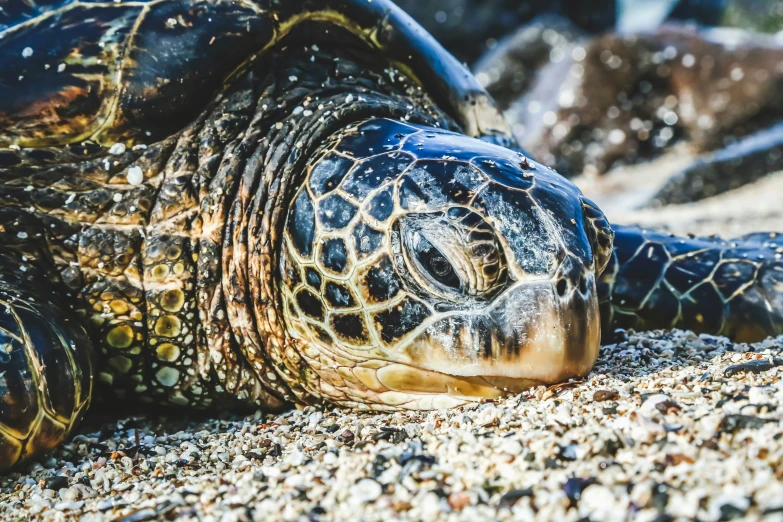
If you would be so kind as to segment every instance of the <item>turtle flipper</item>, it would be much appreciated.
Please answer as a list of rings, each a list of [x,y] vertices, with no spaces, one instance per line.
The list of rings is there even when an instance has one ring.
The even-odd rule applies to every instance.
[[[8,219],[11,209],[0,209],[0,320],[0,470],[7,469],[19,461],[45,453],[60,443],[77,423],[89,404],[92,390],[92,344],[84,328],[66,305],[67,300],[49,280],[36,257],[34,245],[24,241],[35,236],[21,219]]]
[[[783,333],[783,234],[757,233],[727,241],[719,238],[682,238],[631,227],[615,226],[614,251],[610,262],[599,281],[598,289],[601,305],[603,339],[608,340],[615,328],[630,328],[641,330],[660,328],[681,328],[703,333],[725,335],[739,341],[751,342]]]

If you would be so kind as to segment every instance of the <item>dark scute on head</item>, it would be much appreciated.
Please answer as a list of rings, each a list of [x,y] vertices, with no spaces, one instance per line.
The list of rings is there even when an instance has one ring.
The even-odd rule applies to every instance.
[[[355,229],[353,233],[353,238],[356,252],[360,260],[375,252],[379,249],[383,242],[384,235],[383,233],[372,228],[363,222],[360,222]]]
[[[344,273],[348,265],[348,255],[345,243],[342,238],[333,238],[325,241],[321,249],[321,254],[320,258],[321,262],[326,269],[339,274]]]
[[[400,206],[406,210],[420,210],[422,206],[428,204],[429,200],[426,194],[421,190],[416,182],[410,176],[406,176],[401,179],[399,190],[399,194]]]
[[[720,295],[713,285],[709,283],[702,283],[691,291],[688,298],[681,301],[682,311],[682,328],[692,330],[698,332],[719,332],[723,321],[724,310],[726,306]]]
[[[722,295],[724,299],[728,299],[736,292],[745,285],[752,283],[756,276],[757,270],[756,266],[748,261],[735,260],[728,262],[724,262],[720,264],[716,271],[714,279],[715,283]]]
[[[297,303],[304,314],[319,321],[324,319],[324,309],[323,304],[317,296],[307,289],[303,289],[298,292],[296,296]]]
[[[370,201],[365,204],[365,211],[372,217],[379,221],[384,221],[390,217],[394,210],[393,191],[393,187],[387,187],[374,196]]]
[[[315,289],[320,290],[321,286],[321,277],[317,270],[311,267],[307,267],[305,270],[305,275],[306,281],[308,285]]]
[[[506,160],[501,160],[494,157],[477,157],[471,160],[471,164],[482,171],[492,180],[510,187],[525,190],[529,189],[535,184],[535,175],[525,177],[521,166],[523,160],[521,156],[516,164]],[[533,174],[532,169],[529,173]]]
[[[385,343],[390,344],[413,330],[417,327],[430,315],[430,311],[421,303],[410,298],[406,298],[399,304],[390,309],[377,313],[374,317],[375,323],[380,332],[381,338]]]
[[[665,274],[666,282],[672,286],[681,295],[686,293],[695,286],[705,280],[713,271],[716,265],[720,260],[720,253],[716,248],[689,256],[679,258],[673,261],[667,269]]]
[[[366,292],[368,299],[371,303],[380,303],[385,302],[397,295],[401,287],[401,283],[395,270],[392,261],[388,256],[384,255],[377,264],[366,273],[361,282]]]
[[[301,190],[294,202],[288,222],[288,231],[295,247],[302,257],[308,258],[312,255],[315,230],[315,214],[313,204],[306,190]]]
[[[415,160],[411,155],[398,152],[390,152],[385,154],[374,156],[361,163],[357,167],[345,180],[343,189],[359,199],[363,199],[373,191],[388,181],[395,179]]]
[[[581,261],[583,265],[587,267],[591,266],[594,254],[588,234],[588,229],[590,225],[586,223],[581,198],[575,197],[572,191],[560,187],[556,185],[538,184],[530,190],[532,198],[549,216],[552,221],[556,223],[561,234],[567,251]]]
[[[325,295],[328,305],[333,308],[350,308],[356,306],[356,301],[348,288],[340,284],[328,281],[325,286]]]
[[[414,127],[394,120],[384,119],[374,119],[360,125],[357,131],[343,137],[339,146],[339,150],[359,158],[363,158],[397,149],[401,141],[407,136],[418,131]]]
[[[337,337],[352,344],[366,344],[369,340],[369,333],[366,327],[364,320],[360,314],[350,313],[333,313],[330,317],[330,327]]]
[[[419,127],[421,131],[405,140],[401,150],[414,154],[417,158],[437,160],[446,157],[459,161],[468,161],[479,155],[496,155],[500,148],[485,142],[471,139],[461,135],[457,135],[439,129],[424,127]],[[507,150],[507,154],[513,154]]]
[[[323,227],[329,230],[337,230],[345,228],[353,218],[357,211],[357,207],[338,194],[331,194],[319,202],[318,207],[318,217],[320,222]]]
[[[456,161],[436,160],[419,160],[405,177],[410,179],[411,184],[416,186],[419,192],[418,196],[426,202],[435,205],[442,205],[447,203],[466,204],[486,179],[480,172],[466,163]]]
[[[475,201],[474,206],[488,216],[494,217],[498,224],[498,232],[509,244],[518,264],[527,274],[539,274],[548,272],[556,259],[557,247],[554,239],[544,225],[540,213],[527,192],[511,189],[503,185],[492,184],[482,190]]]
[[[638,310],[662,274],[668,260],[668,254],[666,248],[659,243],[648,243],[630,260],[621,266],[612,297],[613,302],[625,309]]]
[[[310,174],[309,179],[310,188],[315,196],[321,196],[335,189],[342,181],[354,164],[353,161],[334,154],[330,154],[319,160],[313,167]]]
[[[155,135],[165,135],[182,126],[203,110],[205,104],[222,84],[225,77],[272,38],[274,30],[267,16],[259,16],[255,10],[238,2],[194,3],[188,0],[174,0],[150,5],[150,9],[142,21],[128,51],[128,57],[136,66],[125,71],[126,90],[121,99],[121,108],[131,124],[153,130]],[[182,20],[177,24],[169,24],[169,19]]]

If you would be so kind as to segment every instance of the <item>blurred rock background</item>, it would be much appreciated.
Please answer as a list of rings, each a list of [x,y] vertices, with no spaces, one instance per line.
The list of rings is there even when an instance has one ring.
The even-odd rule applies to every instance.
[[[783,0],[559,0],[522,2],[509,0],[398,0],[449,49],[467,63],[503,109],[520,146],[533,157],[571,178],[617,222],[642,224],[679,232],[707,232],[718,229],[742,232],[758,228],[783,229],[783,194],[783,123]]]

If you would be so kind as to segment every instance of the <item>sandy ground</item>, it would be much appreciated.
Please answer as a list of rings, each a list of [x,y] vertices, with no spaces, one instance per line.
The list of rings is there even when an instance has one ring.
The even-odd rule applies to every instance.
[[[686,332],[631,333],[602,350],[596,369],[584,380],[548,389],[540,388],[498,403],[427,413],[366,414],[334,409],[294,409],[282,415],[209,416],[181,413],[93,413],[77,436],[47,458],[31,463],[0,479],[0,520],[95,520],[447,520],[632,520],[665,522],[671,520],[783,520],[783,365],[783,337],[750,346]],[[652,211],[636,211],[617,193],[635,187],[631,173],[614,173],[602,185],[582,181],[587,192],[606,208],[613,222],[636,223],[683,233],[720,233],[730,236],[761,229],[783,229],[783,173],[737,191],[697,204]]]

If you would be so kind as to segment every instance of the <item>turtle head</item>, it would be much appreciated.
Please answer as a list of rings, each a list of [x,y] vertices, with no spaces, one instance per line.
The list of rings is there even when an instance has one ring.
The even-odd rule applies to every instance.
[[[305,179],[291,202],[281,257],[281,292],[288,335],[318,381],[305,383],[309,390],[336,402],[422,408],[457,405],[473,398],[495,398],[507,393],[587,374],[596,360],[600,339],[596,278],[606,264],[611,248],[612,232],[601,212],[564,178],[510,150],[450,132],[383,119],[367,120],[332,137],[309,162]]]

